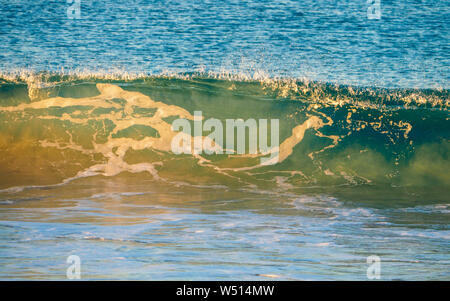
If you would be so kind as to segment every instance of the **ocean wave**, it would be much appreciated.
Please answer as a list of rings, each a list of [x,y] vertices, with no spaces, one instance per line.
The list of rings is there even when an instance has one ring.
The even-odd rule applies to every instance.
[[[223,75],[188,74],[148,76],[112,75],[75,74],[29,73],[20,74],[3,76],[0,90],[0,186],[11,192],[28,187],[49,187],[95,176],[111,177],[138,174],[146,174],[153,180],[180,186],[241,187],[279,191],[290,191],[302,187],[348,185],[374,185],[444,187],[450,182],[448,174],[449,133],[448,90],[399,90],[363,87],[340,86],[303,80],[264,78],[227,78]],[[260,163],[260,159],[270,154],[267,150],[254,154],[243,154],[223,152],[212,154],[174,154],[171,144],[177,133],[171,126],[175,119],[184,118],[193,123],[195,111],[201,111],[205,120],[212,118],[219,120],[275,119],[279,121],[279,145],[268,150],[276,150],[277,160],[267,164]],[[210,147],[224,151],[229,148],[215,140]],[[207,131],[200,133],[203,142],[209,140]],[[187,138],[195,140],[192,132]]]

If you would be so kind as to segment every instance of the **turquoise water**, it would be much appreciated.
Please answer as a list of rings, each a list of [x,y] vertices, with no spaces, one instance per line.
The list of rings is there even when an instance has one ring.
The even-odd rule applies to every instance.
[[[0,279],[67,279],[68,255],[80,256],[82,279],[192,280],[367,280],[368,256],[380,257],[380,278],[386,280],[450,280],[449,178],[449,98],[448,1],[381,1],[381,19],[368,19],[366,1],[202,1],[107,1],[81,2],[79,19],[70,19],[65,1],[12,1],[1,3],[0,18]],[[201,112],[205,122],[213,117],[225,125],[227,120],[279,120],[279,144],[276,165],[260,164],[267,153],[250,154],[250,142],[263,139],[246,132],[244,154],[176,154],[170,144],[177,131],[171,128],[175,119],[184,118],[195,128],[194,112]],[[189,141],[212,134],[205,127],[199,134],[188,133]],[[214,145],[222,150],[231,139],[223,128],[224,141]],[[270,123],[267,140],[273,143],[276,126]]]

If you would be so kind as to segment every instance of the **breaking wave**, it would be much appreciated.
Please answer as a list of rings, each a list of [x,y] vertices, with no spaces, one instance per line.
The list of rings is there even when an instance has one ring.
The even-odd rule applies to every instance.
[[[392,89],[369,87],[346,86],[309,81],[305,79],[272,78],[260,73],[249,74],[213,73],[165,74],[154,76],[121,72],[111,73],[35,73],[24,71],[1,75],[0,80],[0,187],[12,191],[26,187],[45,185],[60,185],[82,177],[139,174],[150,179],[180,185],[189,185],[227,187],[248,187],[260,189],[293,190],[303,187],[347,185],[361,185],[446,187],[449,183],[449,91],[444,89]],[[175,155],[171,150],[171,142],[176,133],[171,126],[174,119],[183,118],[193,121],[194,111],[201,111],[205,119],[279,119],[279,159],[276,165],[260,165],[257,156],[231,154],[195,155]]]

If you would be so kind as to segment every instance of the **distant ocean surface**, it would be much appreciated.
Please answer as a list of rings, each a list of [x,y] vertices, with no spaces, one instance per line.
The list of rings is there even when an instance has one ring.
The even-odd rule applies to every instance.
[[[380,1],[380,16],[368,18],[368,7],[377,1],[94,1],[0,1],[0,279],[66,279],[69,255],[80,256],[82,279],[199,280],[368,280],[369,255],[381,259],[381,280],[450,280],[450,118],[449,113],[450,1]],[[279,163],[263,166],[258,156],[227,154],[174,154],[171,142],[176,133],[171,127],[177,118],[192,119],[199,110],[205,120],[279,120]],[[210,134],[205,129],[199,137]]]
[[[427,1],[415,0],[395,1],[381,0],[381,19],[369,19],[367,13],[370,4],[364,0],[322,1],[308,0],[296,1],[240,0],[212,1],[158,0],[80,1],[80,19],[69,19],[66,12],[71,5],[64,1],[2,1],[0,13],[0,67],[3,72],[21,69],[39,71],[78,71],[101,72],[124,71],[134,73],[159,74],[165,72],[179,72],[206,71],[240,73],[252,76],[256,73],[264,73],[274,77],[292,77],[346,84],[393,87],[448,88],[450,61],[449,53],[450,15],[450,1]]]

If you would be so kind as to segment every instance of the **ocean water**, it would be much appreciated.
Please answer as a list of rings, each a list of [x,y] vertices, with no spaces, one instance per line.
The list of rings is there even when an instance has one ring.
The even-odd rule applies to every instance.
[[[374,1],[83,1],[78,2],[52,1],[1,1],[0,12],[0,279],[67,279],[70,254],[80,257],[81,279],[194,280],[368,280],[369,256],[379,256],[381,280],[450,280],[450,218],[449,21],[449,1],[380,1],[379,16],[369,9]],[[192,147],[187,153],[177,154],[172,143],[179,133],[172,127],[177,119],[184,119],[192,131],[184,133]],[[254,120],[257,128],[245,130],[243,154],[238,152],[239,132],[231,136],[226,125],[228,120]],[[214,130],[224,139],[208,146],[217,153],[192,153],[197,142],[206,143],[213,131],[204,126],[213,118],[224,127]],[[267,120],[267,132],[262,134],[263,120]],[[253,142],[259,153],[251,154]]]

